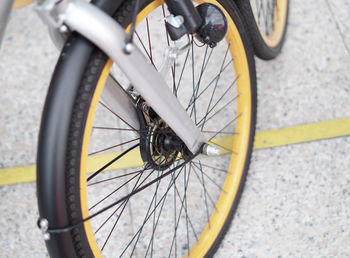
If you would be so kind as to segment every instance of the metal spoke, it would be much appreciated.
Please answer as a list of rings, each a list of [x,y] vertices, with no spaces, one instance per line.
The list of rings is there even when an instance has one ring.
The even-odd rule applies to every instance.
[[[146,22],[148,41],[149,49],[150,59],[153,64],[153,57],[151,43],[151,39],[149,25],[149,20],[147,16],[146,18]]]
[[[187,204],[185,210],[186,219],[190,225],[194,235],[196,239],[197,242],[198,240],[198,235],[195,230],[193,224],[187,211]],[[183,200],[180,195],[178,191],[177,192],[178,196],[181,202],[183,201]],[[191,162],[190,165],[191,167]]]
[[[215,108],[216,104],[213,107],[209,112],[210,113],[207,113],[205,117],[204,117],[199,121],[197,125],[199,125],[202,121],[202,127],[204,127],[204,124],[210,120],[219,113],[226,107],[238,98],[241,95],[238,95],[236,96],[232,99],[229,101],[218,110],[212,115],[210,117],[206,119],[206,116],[211,113],[214,108]],[[216,102],[219,103],[219,102],[220,101]]]
[[[193,36],[192,37],[191,48],[192,52],[191,50],[192,64],[192,85],[193,95],[195,92],[195,78],[194,63],[194,51]],[[192,116],[192,111],[191,114]]]
[[[165,173],[141,187],[127,195],[112,203],[108,205],[99,211],[92,215],[86,218],[79,223],[79,224],[89,220],[108,210],[118,204],[122,202],[132,196],[133,196],[142,191],[148,187],[152,185],[158,181],[161,180],[169,175],[175,170],[185,165],[190,162],[190,160],[186,160],[188,161],[185,161],[181,164],[177,166],[169,171]],[[199,154],[196,154],[193,158],[197,156]],[[76,226],[74,225],[70,226],[72,227]]]
[[[220,147],[221,148],[226,149],[224,150],[228,151],[228,153],[234,154],[238,155],[238,153],[233,151],[233,150],[226,147],[217,143],[212,141],[212,140],[207,141],[210,142],[210,143]]]
[[[203,167],[207,167],[213,169],[223,172],[227,174],[231,174],[233,173],[229,172],[226,170],[218,168],[205,164],[201,163],[201,164]],[[200,164],[194,161],[191,161],[191,163]]]
[[[218,212],[217,207],[216,209],[216,204],[212,197],[211,196],[208,191],[205,191],[205,195],[208,196],[209,200],[211,203],[214,209]],[[201,182],[203,185],[204,183],[204,178],[202,173],[202,180],[195,170],[194,168],[193,170],[194,172],[200,183]],[[209,219],[208,217],[208,221],[209,223]],[[210,228],[210,225],[208,222],[209,226]]]
[[[139,131],[137,130],[128,123],[117,114],[102,102],[100,100],[99,103],[100,104],[105,108],[108,110],[122,121],[131,128],[135,131]]]
[[[114,177],[99,181],[92,183],[86,186],[91,186],[95,185],[109,181],[114,180],[120,178],[126,177],[127,176],[132,175],[145,171],[145,169],[140,169],[142,170],[133,171],[135,172],[126,173],[126,174]]]
[[[150,240],[151,244],[151,246],[150,243],[149,244],[147,248],[145,257],[146,256],[147,256],[150,246],[151,247],[151,257],[153,257],[154,241],[153,241],[156,228],[156,213],[155,211],[153,215],[152,226],[152,235]],[[158,194],[158,190],[160,183],[160,181],[158,181],[156,186],[156,190],[154,196],[150,205],[152,205],[152,201],[154,204],[154,209],[156,209],[157,198]],[[158,177],[160,172],[161,171],[158,171]],[[154,198],[154,203],[153,201]]]
[[[197,120],[196,109],[196,100],[200,86],[201,81],[205,70],[206,65],[209,61],[210,60],[206,60],[208,50],[209,46],[207,44],[205,51],[201,68],[201,71],[197,82],[191,99],[194,99],[193,106],[192,104],[192,109],[190,113],[190,116],[192,116],[192,112],[194,115],[195,124]],[[209,57],[210,59],[210,56]]]
[[[220,132],[224,130],[231,124],[239,118],[242,114],[241,112],[239,115],[238,115],[232,120],[228,123],[220,130],[213,136],[209,139],[209,141],[216,137]]]
[[[87,181],[90,181],[92,179],[108,167],[121,158],[129,152],[139,146],[139,144],[137,144],[133,146],[123,152],[115,158],[102,167],[87,178]]]
[[[175,258],[177,255],[177,240],[176,236],[177,232],[176,227],[176,220],[177,222],[176,215],[176,194],[177,190],[176,183],[175,180],[173,185],[174,193],[174,199],[173,197],[174,203],[174,234],[173,238],[175,243]],[[172,247],[170,248],[169,257],[170,257],[172,249]],[[173,172],[173,176],[174,178],[174,174]],[[179,216],[181,215],[180,213]]]
[[[150,170],[146,165],[143,170],[142,170],[134,176],[128,180],[123,184],[114,190],[109,194],[102,199],[90,208],[88,209],[90,210],[92,209],[102,202],[115,193],[119,190],[129,182],[135,178],[136,176],[141,175],[145,172],[145,171]],[[148,174],[147,179],[155,170],[154,168],[153,171],[152,171]],[[144,182],[143,180],[142,184]],[[158,160],[160,159],[159,157]]]
[[[126,201],[122,203],[113,211],[113,212],[100,226],[94,233],[95,234],[97,234],[112,217],[123,205]]]
[[[208,104],[206,113],[205,118],[207,115],[209,110],[214,96],[219,82],[221,76],[221,72],[225,63],[226,58],[230,47],[231,41],[230,44],[228,44],[224,57],[224,58],[221,65],[219,75],[216,80],[215,85],[212,92],[211,97]],[[202,130],[205,122],[205,120],[204,118],[204,123],[202,124],[201,128]]]
[[[221,191],[225,193],[227,193],[219,184],[214,181],[216,180],[214,180],[203,171],[202,173],[208,178],[210,182],[211,182]],[[197,167],[197,169],[201,169],[194,163],[193,162],[193,166]]]
[[[207,199],[207,194],[208,194],[205,184],[204,175],[201,163],[199,160],[199,169],[201,173],[202,180],[202,184],[204,195],[205,204],[206,208],[207,218],[209,228],[210,230],[211,226],[209,220],[209,211]]]
[[[240,134],[237,132],[220,132],[220,134],[236,135]],[[200,131],[203,133],[217,133],[217,131],[203,130]]]
[[[178,190],[175,184],[175,188],[176,192],[177,193],[181,202],[181,205],[178,218],[177,221],[175,219],[176,224],[175,225],[174,232],[175,230],[174,234],[170,250],[169,254],[169,258],[175,241],[175,245],[176,247],[176,233],[178,229],[179,224],[182,212],[185,203],[184,202],[187,197],[187,192],[189,180],[190,173],[188,173],[187,180],[186,179],[186,168],[185,166],[184,179],[184,194],[182,200],[181,198]],[[177,252],[175,247],[175,257],[176,255],[177,257]]]
[[[136,130],[128,128],[123,128],[111,127],[97,126],[93,126],[92,129],[103,130],[108,130],[123,131],[131,131],[140,133],[141,132],[147,132],[147,130]]]
[[[145,224],[143,224],[141,228],[139,229],[141,229],[138,234],[137,238],[134,244],[134,248],[133,246],[132,252],[130,256],[133,256],[133,254],[136,248],[136,246],[140,238],[143,228]],[[145,216],[146,218],[147,216],[147,215],[152,204],[154,198],[152,198],[152,201]],[[160,171],[160,169],[162,161],[158,164],[158,171]],[[160,157],[160,161],[162,156],[163,158],[163,153],[161,153]],[[159,185],[160,181],[159,182],[158,180],[157,185]],[[163,174],[163,173],[164,172],[160,173]],[[159,177],[159,172],[158,175]]]
[[[158,202],[156,206],[156,208],[162,203],[162,205],[161,210],[164,205],[166,198],[167,195],[173,184],[173,181],[170,180],[169,184],[166,191]],[[125,252],[127,250],[134,239],[139,233],[142,229],[140,228],[133,237],[129,243],[125,248],[121,254],[122,257]],[[149,219],[152,216],[156,209],[153,209],[154,210],[150,213],[148,215],[143,224],[144,227],[144,225]],[[186,165],[188,163],[184,163],[180,165],[175,167],[175,168],[171,170],[173,170]],[[182,170],[182,168],[178,173],[175,179],[179,176]],[[164,174],[160,176],[160,177],[164,176]],[[170,171],[166,172],[169,173],[169,172]]]
[[[177,97],[177,93],[179,89],[180,83],[182,79],[186,64],[187,64],[187,62],[189,55],[191,49],[189,48],[187,51],[187,53],[185,59],[180,75],[176,88],[175,94]]]
[[[209,63],[209,58],[210,60],[213,50],[212,48],[210,52],[210,53],[207,59],[206,58],[208,50],[208,46],[206,46],[205,52],[202,65],[201,68],[201,72],[198,80],[196,84],[195,89],[192,96],[191,97],[190,102],[192,106],[193,104],[192,110],[195,109],[195,105],[196,101],[198,98],[198,94],[200,85],[202,78],[203,75],[208,63]],[[187,111],[190,105],[190,104],[187,105],[189,106],[186,109]],[[191,112],[192,114],[192,111]]]
[[[186,109],[187,111],[188,109],[193,103],[195,101],[201,96],[202,96],[203,93],[216,81],[218,77],[220,77],[222,72],[226,70],[227,66],[228,68],[229,66],[235,59],[236,58],[232,58],[223,68],[208,84],[208,85],[204,87],[204,89],[200,92],[196,98],[190,101]]]
[[[121,216],[121,215],[123,212],[130,198],[131,197],[127,198],[125,201],[124,200],[121,204],[117,209],[116,212],[119,208],[119,207],[123,206],[122,210],[113,226],[101,249],[101,251],[103,250],[109,239]],[[137,184],[141,178],[142,176],[142,175],[141,173],[138,179],[134,185],[133,191],[136,188]]]
[[[126,200],[119,205],[113,212],[101,225],[95,232],[95,234],[99,232],[99,231],[111,218],[129,199]],[[135,188],[142,175],[143,174],[139,174],[139,177],[135,184],[133,189]],[[119,217],[118,215],[118,221],[119,219],[120,215]]]
[[[153,66],[157,69],[153,61],[153,59],[151,55],[148,51],[142,40],[137,32],[135,30],[135,33],[137,37],[138,38],[140,43],[141,43],[142,47],[144,50],[149,59]]]
[[[120,217],[120,215],[114,224],[111,230],[110,231],[110,232],[105,241],[101,249],[102,252],[105,247],[108,241],[111,236],[112,232],[113,232],[115,227],[117,224],[119,220]],[[124,204],[123,210],[122,208],[122,212],[123,212],[126,206]],[[125,203],[128,201],[124,201]]]
[[[123,208],[118,217],[116,222],[114,224],[103,246],[101,250],[103,250],[114,229],[120,218],[128,203],[130,199],[131,195],[129,195],[129,197],[122,202],[117,208],[113,214],[108,218],[98,230],[106,223],[121,206],[123,206]],[[140,188],[143,184],[152,174],[153,173],[149,173],[142,181],[138,186],[138,183],[143,175],[144,174],[140,173],[138,178],[135,184],[134,185],[132,192]],[[125,182],[127,186],[127,183],[131,180],[129,180]],[[156,183],[159,184],[159,181]],[[125,184],[121,185],[124,186]],[[97,233],[97,232],[98,231],[94,232]]]
[[[186,228],[187,244],[187,252],[189,255],[190,250],[189,252],[190,248],[189,234],[188,219],[188,218],[189,217],[185,216],[186,220]],[[187,210],[187,198],[185,198],[185,210]],[[189,175],[191,171],[191,167],[193,166],[189,166],[189,173],[188,171]],[[185,169],[185,173],[186,175],[186,171]]]
[[[140,138],[135,138],[137,139],[134,139],[118,144],[111,146],[107,148],[102,149],[88,154],[88,156],[94,155],[100,153],[114,148],[119,147],[126,144],[140,140]]]
[[[131,181],[138,176],[143,175],[141,174],[145,171],[143,170],[141,171],[129,179],[121,185],[107,195],[92,206],[88,209],[91,210],[95,208],[95,207],[104,201],[119,190]]]
[[[164,200],[158,214],[157,219],[155,219],[156,215],[155,208],[156,210],[156,205],[153,206],[155,206],[153,215],[154,219],[153,221],[152,236],[148,244],[148,245],[145,257],[147,255],[150,247],[151,249],[151,256],[152,258],[153,250],[153,246],[154,240],[153,242],[155,232],[157,228],[160,217],[165,203],[166,197],[167,196],[165,196]],[[173,176],[172,178],[173,179],[169,181],[168,189],[170,190],[171,186],[171,184],[174,184],[176,180]],[[185,166],[181,168],[178,174],[179,175],[185,167]],[[147,213],[148,215],[148,212]]]
[[[139,239],[143,228],[147,220],[145,219],[143,224],[138,231],[134,236],[132,240],[128,243],[128,246],[133,242],[136,235],[138,236],[135,242],[134,247],[130,256],[132,256],[133,252],[135,251],[136,245]],[[160,186],[160,181],[158,181],[156,185],[156,189],[155,193],[154,193],[150,204],[149,205],[148,209],[146,213],[145,217],[146,218],[150,211],[153,202],[155,204],[157,199],[158,190],[159,184]],[[158,178],[161,173],[161,176],[164,172],[163,170],[160,174],[160,170],[159,169],[158,171],[158,176],[157,174]],[[158,169],[160,168],[161,162],[158,167]],[[156,209],[156,205],[154,208],[154,210]],[[128,247],[127,248],[123,251],[125,251]]]

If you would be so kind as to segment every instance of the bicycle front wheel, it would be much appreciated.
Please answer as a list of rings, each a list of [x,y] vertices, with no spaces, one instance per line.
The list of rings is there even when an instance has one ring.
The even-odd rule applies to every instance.
[[[185,256],[200,257],[214,254],[228,227],[239,201],[248,169],[254,138],[256,114],[256,85],[254,59],[236,7],[231,1],[222,0],[216,1],[209,0],[197,2],[214,4],[223,10],[228,21],[227,37],[213,49],[190,36],[190,45],[169,69],[165,76],[174,94],[212,145],[220,147],[222,155],[213,157],[198,156],[192,158],[168,142],[178,138],[168,126],[133,89],[127,80],[109,58],[96,48],[86,55],[87,63],[81,63],[82,76],[77,83],[77,92],[65,93],[74,97],[71,113],[59,115],[51,114],[47,103],[41,130],[38,161],[38,184],[40,216],[49,220],[49,227],[61,227],[64,220],[74,228],[68,232],[54,234],[47,243],[51,255],[57,254],[84,257],[156,256]],[[163,18],[168,15],[163,1],[142,0],[135,35],[135,42],[155,69],[159,69],[163,63],[164,49],[171,44],[165,29]],[[113,107],[104,101],[104,87],[108,80],[117,81],[135,101],[134,109],[138,115],[140,127],[136,129],[126,123],[113,111]],[[127,29],[131,21],[134,1],[125,1],[114,14],[115,19]],[[69,124],[65,133],[57,132],[55,143],[47,146],[46,123],[59,125],[63,116],[68,116]],[[65,72],[69,73],[69,68],[57,66],[51,87],[59,87]],[[61,60],[75,54],[66,50],[76,48],[70,39],[62,53]],[[58,101],[53,94],[48,94],[50,103]],[[94,215],[98,215],[80,224],[82,220]],[[46,165],[49,159],[55,163]]]
[[[255,53],[258,57],[267,60],[275,58],[281,51],[284,41],[286,33],[289,9],[289,0],[252,0],[248,1],[244,0],[238,0],[237,4],[241,12],[250,35],[253,45]]]

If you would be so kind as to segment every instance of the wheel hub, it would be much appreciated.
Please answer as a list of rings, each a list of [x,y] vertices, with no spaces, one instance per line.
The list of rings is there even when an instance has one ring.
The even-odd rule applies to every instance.
[[[140,122],[140,150],[143,161],[146,162],[149,167],[158,170],[164,170],[170,167],[176,160],[181,158],[186,159],[190,158],[192,154],[191,153],[183,142],[159,116],[144,102],[138,107],[138,114]]]

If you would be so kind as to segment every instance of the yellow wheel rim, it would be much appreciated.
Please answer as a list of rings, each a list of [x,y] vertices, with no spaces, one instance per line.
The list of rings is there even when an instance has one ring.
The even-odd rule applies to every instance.
[[[285,28],[287,16],[288,0],[276,0],[276,6],[274,10],[273,29],[270,33],[271,34],[267,35],[262,31],[261,27],[260,27],[256,17],[255,17],[260,33],[264,40],[267,45],[271,48],[276,47],[282,39]]]
[[[234,64],[235,73],[240,75],[236,82],[237,88],[237,92],[240,96],[237,101],[237,114],[239,114],[239,118],[236,123],[236,132],[240,133],[234,135],[232,148],[233,152],[227,174],[222,191],[211,216],[209,222],[199,237],[197,242],[192,246],[188,255],[192,257],[203,257],[209,250],[218,236],[229,214],[239,188],[248,150],[251,124],[251,100],[249,68],[246,57],[244,46],[241,40],[239,32],[229,15],[218,2],[211,0],[203,1],[199,0],[198,3],[212,3],[221,7],[228,19],[229,27],[226,38],[228,42],[232,42],[230,46],[230,50],[232,57],[236,57]],[[81,163],[80,187],[81,209],[83,218],[87,218],[89,215],[87,203],[87,187],[86,178],[88,150],[93,121],[98,101],[112,65],[112,60],[108,60],[101,75],[95,90],[90,107],[86,124],[82,146]],[[93,233],[92,227],[90,221],[86,221],[84,225],[87,238],[92,251],[95,257],[102,257]],[[137,23],[141,21],[151,12],[156,8],[163,4],[163,0],[156,0],[143,9],[138,15]]]

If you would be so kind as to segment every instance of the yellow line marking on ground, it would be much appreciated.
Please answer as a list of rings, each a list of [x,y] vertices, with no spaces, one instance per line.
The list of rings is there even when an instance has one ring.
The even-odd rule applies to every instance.
[[[288,145],[308,142],[321,140],[345,136],[350,136],[350,118],[343,118],[341,119],[331,120],[320,122],[288,127],[287,128],[271,130],[261,131],[257,133],[255,138],[254,149],[262,149]]]
[[[308,142],[345,136],[350,136],[350,118],[344,118],[342,119],[332,120],[321,122],[289,127],[286,128],[262,131],[257,132],[255,138],[254,149],[263,149]],[[36,169],[35,165],[25,166],[0,169],[0,186],[35,181]],[[107,171],[119,169],[123,169],[141,166],[142,162],[141,158],[137,150],[133,150],[128,155],[128,159],[122,159],[116,164],[111,165],[107,170]],[[92,172],[97,170],[112,159],[116,157],[117,153],[113,153],[109,154],[105,154],[97,155],[88,159],[88,172]],[[214,142],[222,146],[227,147],[232,146],[232,143],[234,136],[228,136],[226,137],[220,137],[213,139]]]
[[[34,2],[34,0],[15,0],[13,7],[15,9],[24,7]]]

